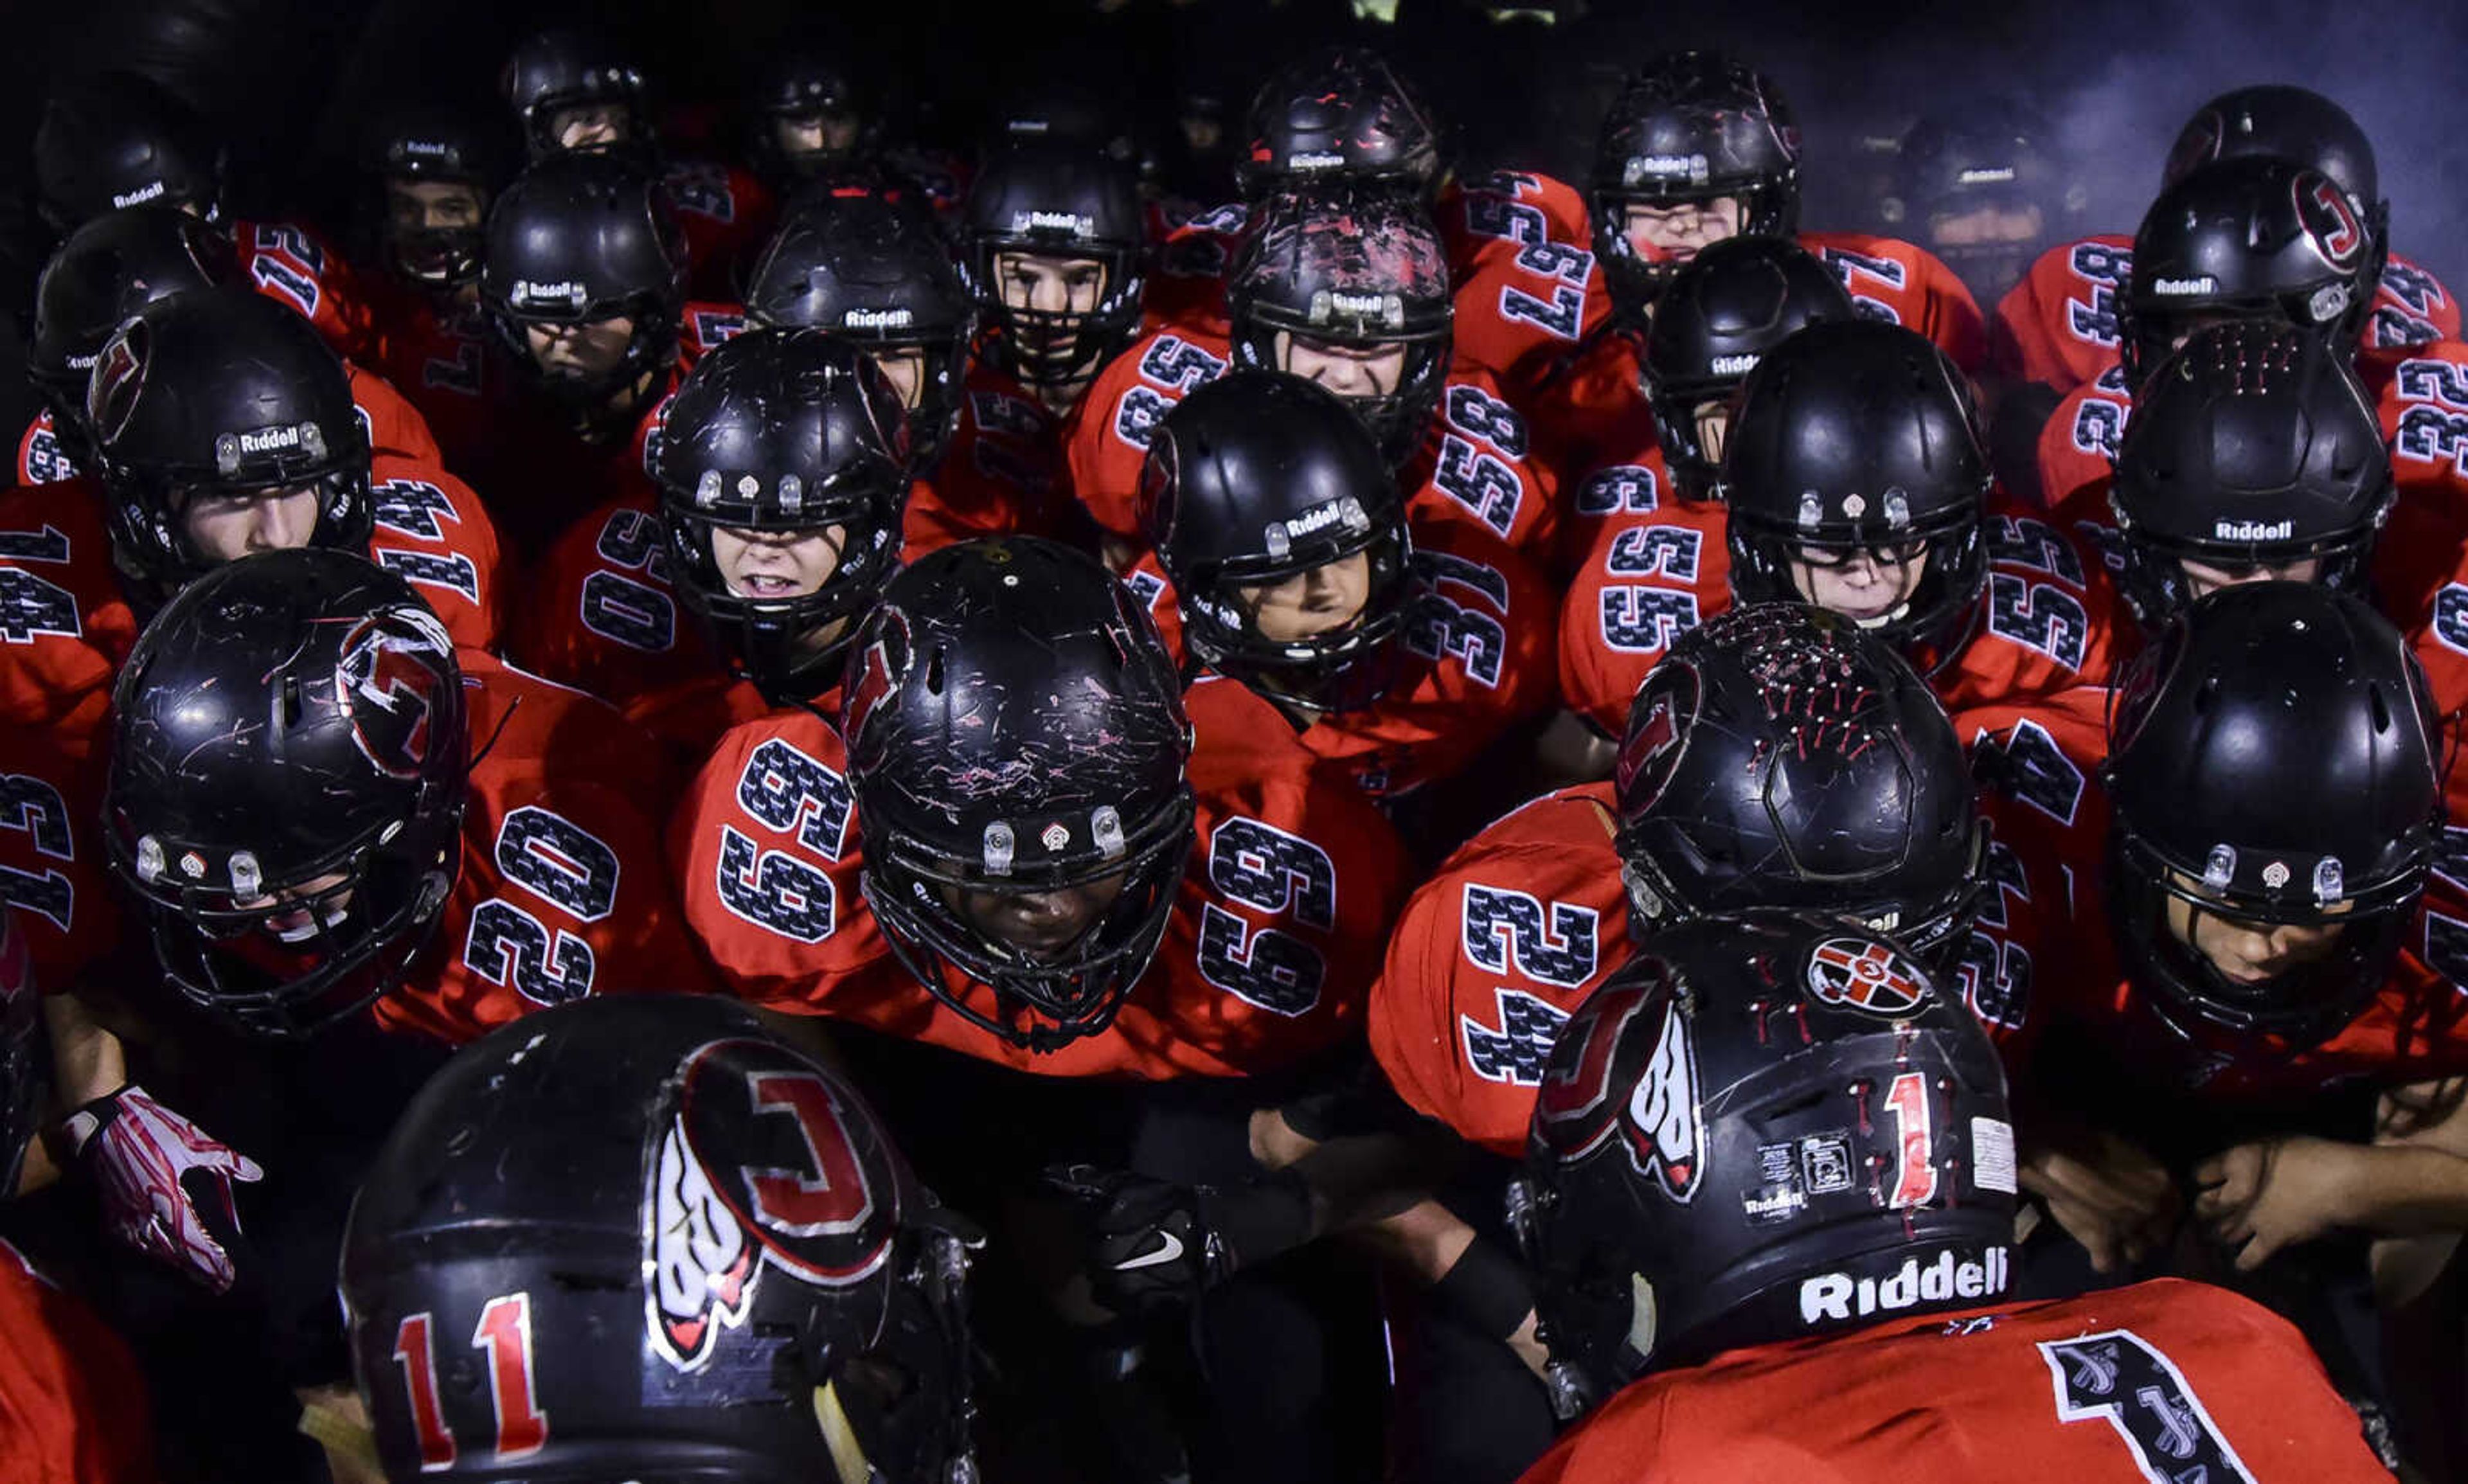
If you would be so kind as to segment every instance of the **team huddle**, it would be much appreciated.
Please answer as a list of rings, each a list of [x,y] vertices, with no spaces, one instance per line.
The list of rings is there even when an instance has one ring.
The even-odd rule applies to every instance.
[[[2338,103],[2295,85],[2227,93],[2151,148],[2157,192],[2133,234],[2064,240],[2048,138],[2020,111],[1916,126],[1899,145],[1899,236],[1802,229],[1801,131],[1771,77],[1710,52],[1639,57],[1603,117],[1588,178],[1458,173],[1429,103],[1377,50],[1338,45],[1286,59],[1226,130],[1226,205],[1185,200],[1079,95],[1024,100],[965,154],[895,137],[829,47],[779,45],[732,104],[743,131],[680,128],[623,46],[560,28],[515,48],[496,97],[372,97],[343,219],[233,219],[213,128],[160,83],[112,71],[57,87],[32,151],[50,252],[32,303],[26,374],[38,398],[0,515],[0,1476],[9,1480],[874,1484],[1033,1481],[2329,1481],[2440,1477],[2457,1464],[2456,1248],[2468,1218],[2468,884],[2452,759],[2468,690],[2468,346],[2448,289],[2393,249],[2370,143]]]

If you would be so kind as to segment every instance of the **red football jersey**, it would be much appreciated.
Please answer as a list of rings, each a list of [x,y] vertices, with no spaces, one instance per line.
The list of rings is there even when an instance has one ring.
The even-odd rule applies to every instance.
[[[1178,220],[1169,219],[1157,207],[1152,206],[1150,227],[1154,262],[1146,278],[1142,305],[1144,332],[1177,324],[1189,325],[1222,336],[1227,332],[1224,299],[1227,276],[1250,227],[1247,205],[1237,201],[1200,211]]]
[[[2000,377],[2035,381],[2066,393],[2096,378],[2116,362],[2119,329],[2118,311],[2130,277],[2133,237],[2110,234],[2054,246],[2044,252],[1996,308],[1991,331],[1990,370]],[[2457,303],[2429,271],[2394,253],[2384,269],[2363,341],[2368,353],[2389,352],[2460,334]]]
[[[699,297],[723,300],[737,292],[738,273],[750,266],[753,256],[770,233],[777,204],[768,187],[750,172],[734,165],[712,159],[676,158],[664,163],[662,185],[685,239],[692,270],[691,290]]]
[[[1462,525],[1442,521],[1413,526],[1414,559],[1427,590],[1403,630],[1400,673],[1380,701],[1358,711],[1319,716],[1298,733],[1302,746],[1376,798],[1390,798],[1458,772],[1513,724],[1552,703],[1550,592],[1539,575],[1514,553]],[[1148,606],[1171,651],[1182,654],[1178,599],[1153,554],[1145,554],[1124,581]],[[1196,726],[1222,724],[1200,715],[1219,694],[1195,688],[1187,697]]]
[[[518,400],[505,361],[494,350],[492,337],[475,304],[460,309],[442,308],[433,298],[386,278],[376,280],[371,304],[375,347],[372,363],[411,402],[434,435],[447,468],[463,469],[498,435],[507,412]]]
[[[1390,939],[1383,972],[1372,994],[1367,1029],[1371,1048],[1401,1098],[1470,1141],[1509,1158],[1520,1157],[1543,1067],[1565,1019],[1631,955],[1631,927],[1617,850],[1615,788],[1606,782],[1574,786],[1536,800],[1496,821],[1451,856],[1409,900]],[[2011,1065],[2024,1064],[2034,983],[2045,960],[2059,946],[2050,927],[2064,920],[2047,875],[2000,840],[1992,840],[1977,923],[1958,963],[1958,987]]]
[[[671,366],[629,421],[592,439],[583,438],[544,400],[528,396],[507,410],[485,448],[470,463],[468,478],[484,494],[507,548],[522,560],[539,559],[566,530],[602,506],[641,489],[646,481],[644,455],[682,375],[682,364]]]
[[[2057,890],[2054,896],[2039,895],[2060,918],[2090,910],[2085,902],[2096,896],[2105,838],[2106,808],[2090,785],[2107,755],[2107,713],[2112,694],[2106,686],[2084,685],[2050,694],[1956,710],[1952,715],[1956,733],[1973,758],[1973,771],[1999,835],[2028,860],[2045,864]]]
[[[1554,483],[1534,456],[1526,423],[1482,370],[1461,361],[1451,368],[1423,447],[1398,475],[1411,514],[1454,520],[1488,530],[1538,562],[1546,562],[1555,523]],[[1136,542],[1139,480],[1152,433],[1175,402],[1228,370],[1230,348],[1225,336],[1179,325],[1147,334],[1107,365],[1064,425],[1063,437],[1071,485],[1082,505],[1102,530]]]
[[[1563,606],[1560,671],[1568,706],[1611,737],[1619,735],[1634,690],[1675,637],[1730,605],[1726,508],[1713,503],[1676,502],[1647,513],[1610,520],[1573,581]],[[2114,603],[2106,575],[2085,562],[2066,536],[2015,502],[1993,495],[1983,533],[1988,549],[1988,575],[1967,635],[1956,651],[1930,674],[1931,684],[1950,710],[2104,681],[2113,661]]]
[[[2037,466],[2042,499],[2046,510],[2060,511],[2091,485],[2106,487],[2135,401],[2121,368],[2113,362],[2094,377],[2069,391],[2042,427],[2038,440]]]
[[[440,447],[422,414],[380,376],[347,362],[345,367],[359,416],[375,455],[406,458],[428,464],[440,462]],[[57,438],[49,409],[36,414],[19,437],[12,482],[22,486],[54,483],[74,478],[81,473]]]
[[[594,993],[704,991],[712,987],[709,971],[683,929],[660,838],[675,778],[654,746],[600,701],[510,668],[483,653],[459,651],[474,763],[463,825],[460,867],[430,950],[404,982],[372,1009],[380,1026],[461,1044],[531,1011]]]
[[[957,422],[935,468],[915,483],[903,519],[904,552],[909,559],[961,540],[1002,535],[1060,536],[1064,530],[1070,496],[1057,419],[1013,378],[978,358],[968,367]]]
[[[1850,232],[1800,233],[1798,242],[1835,270],[1862,314],[1897,324],[1926,336],[1947,354],[1967,375],[1977,375],[1986,357],[1986,324],[1968,288],[1945,263],[1924,248],[1900,240]]]
[[[2062,1300],[1892,1319],[1840,1336],[1725,1352],[1707,1364],[1649,1375],[1614,1396],[1523,1475],[1522,1484],[1969,1484],[1991,1478],[2017,1484],[2145,1484],[2274,1480],[2363,1484],[2390,1478],[2363,1440],[2361,1426],[2297,1329],[2258,1305],[2222,1290],[2171,1279]]]
[[[1529,171],[1501,171],[1473,182],[1450,181],[1433,208],[1453,284],[1453,342],[1456,355],[1485,369],[1520,406],[1556,361],[1575,351],[1611,311],[1610,299],[1591,250],[1585,201],[1572,188],[1551,177]]]
[[[519,663],[552,681],[583,690],[621,707],[639,696],[727,669],[727,662],[703,628],[681,604],[668,579],[665,533],[648,479],[637,479],[633,491],[573,524],[536,565],[509,634],[509,651]]]
[[[1562,571],[1570,570],[1591,546],[1605,518],[1624,509],[1644,510],[1654,506],[1627,503],[1605,510],[1581,488],[1589,473],[1616,464],[1650,465],[1660,474],[1657,426],[1642,382],[1643,337],[1634,330],[1612,329],[1591,337],[1579,354],[1557,363],[1539,387],[1524,397],[1538,457],[1558,475],[1561,485],[1580,491],[1563,517],[1559,540]],[[1666,478],[1657,477],[1657,499],[1677,498]]]
[[[502,558],[493,523],[473,491],[435,464],[381,455],[373,462],[371,489],[374,519],[367,552],[372,560],[407,581],[446,624],[458,645],[493,651],[498,639],[506,596],[498,581]]]
[[[25,1484],[148,1484],[159,1477],[147,1384],[128,1347],[87,1306],[47,1281],[14,1246],[0,1239],[0,1329],[10,1339],[0,1350],[0,1477]]]
[[[2394,477],[2403,492],[2468,515],[2468,342],[2447,340],[2417,346],[2388,368],[2388,378],[2378,389],[2380,422],[2390,450]]]
[[[354,361],[371,356],[373,330],[368,304],[349,262],[311,228],[290,221],[235,221],[230,229],[240,269],[258,292],[286,304],[308,319],[337,354]]]
[[[1250,747],[1231,768],[1196,756],[1197,840],[1161,946],[1109,1027],[1043,1054],[1017,1047],[965,1021],[930,994],[899,964],[860,894],[862,858],[841,742],[830,725],[810,712],[789,709],[732,731],[714,752],[671,828],[670,848],[685,889],[687,920],[737,994],[765,1009],[840,1018],[1039,1075],[1135,1077],[1238,1076],[1270,1071],[1334,1045],[1353,1029],[1405,881],[1403,850],[1379,813],[1342,786],[1317,780],[1307,754]],[[951,970],[949,988],[983,1013],[994,1011],[994,992]]]

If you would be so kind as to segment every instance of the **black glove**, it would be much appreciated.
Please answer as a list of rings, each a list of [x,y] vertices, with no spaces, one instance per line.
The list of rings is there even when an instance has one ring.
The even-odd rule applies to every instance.
[[[1118,1314],[1146,1314],[1189,1304],[1204,1288],[1222,1281],[1245,1265],[1264,1261],[1310,1239],[1312,1216],[1309,1189],[1297,1176],[1277,1173],[1237,1187],[1185,1186],[1094,1165],[1071,1164],[1048,1168],[1045,1184],[1078,1206],[1088,1235],[1082,1264],[1094,1302]]]

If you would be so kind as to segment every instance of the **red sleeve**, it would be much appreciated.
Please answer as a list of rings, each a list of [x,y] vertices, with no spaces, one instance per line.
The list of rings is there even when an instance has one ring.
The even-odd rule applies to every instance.
[[[1419,454],[1401,475],[1401,486],[1410,491],[1406,506],[1418,528],[1437,520],[1458,523],[1484,537],[1503,541],[1540,568],[1550,564],[1558,523],[1557,479],[1535,451],[1527,421],[1500,395],[1497,383],[1478,366],[1460,360],[1451,370],[1442,394],[1438,414]]]
[[[369,358],[376,350],[368,303],[347,260],[312,230],[295,221],[251,222],[235,222],[233,236],[240,265],[257,291],[307,316],[337,354],[354,361]]]
[[[2097,907],[2093,899],[2104,851],[2106,808],[2091,785],[2107,755],[2106,712],[2110,693],[2103,687],[2083,687],[2068,692],[1956,711],[1953,724],[1973,759],[1973,770],[1998,835],[2031,864],[2035,881],[2054,880],[2064,915]],[[2045,902],[2048,892],[2035,889],[2033,896]]]
[[[514,657],[538,674],[623,706],[641,696],[725,670],[725,666],[666,581],[662,527],[650,495],[637,491],[583,517],[564,532],[536,566],[511,628],[510,644]]]
[[[724,298],[734,291],[736,276],[770,229],[776,203],[759,178],[737,167],[710,159],[675,159],[666,165],[661,182],[685,239],[692,269],[692,289],[698,298]]]
[[[14,1247],[0,1240],[0,1331],[10,1337],[0,1348],[0,1477],[28,1484],[149,1484],[158,1477],[146,1382],[126,1344],[82,1304],[39,1276]]]
[[[2389,256],[2379,281],[2365,343],[2371,350],[2395,350],[2460,337],[2461,324],[2457,302],[2432,273],[2423,266],[2395,253]]]
[[[950,443],[929,475],[920,477],[912,488],[903,521],[907,559],[956,542],[982,537],[1017,534],[1054,536],[1063,530],[1063,503],[1067,498],[1059,427],[1050,413],[999,375],[983,368],[971,372]]]
[[[2412,498],[2468,516],[2468,343],[2449,340],[2418,346],[2388,366],[2389,376],[2379,394],[2379,419],[2390,449],[2394,476],[2405,499]]]
[[[1183,326],[1151,332],[1116,356],[1101,373],[1084,396],[1063,434],[1070,484],[1084,508],[1104,531],[1136,539],[1138,482],[1151,434],[1172,405],[1187,393],[1225,373],[1230,349],[1223,337]]]
[[[1224,326],[1224,281],[1247,227],[1247,208],[1238,201],[1200,213],[1176,225],[1153,224],[1152,235],[1155,241],[1155,264],[1147,277],[1143,300],[1143,330],[1154,330],[1178,324],[1205,327],[1222,333]]]
[[[743,307],[736,302],[696,300],[688,302],[681,310],[679,353],[681,361],[689,367],[712,350],[740,334],[748,327],[748,321]]]
[[[861,861],[841,741],[829,723],[804,711],[788,711],[737,727],[722,738],[692,783],[668,831],[668,854],[679,883],[687,925],[734,993],[751,1003],[794,1014],[821,1014],[824,986],[885,958],[888,950],[864,909],[858,882]]]
[[[2116,360],[2118,341],[2118,306],[2131,266],[2132,238],[2111,235],[2055,246],[2043,253],[1997,307],[1990,333],[1994,370],[2012,378],[2038,382],[2064,393],[2092,380]]]
[[[1556,1035],[1571,1011],[1627,956],[1626,906],[1611,834],[1611,787],[1597,783],[1563,790],[1513,811],[1461,848],[1407,901],[1372,995],[1367,1030],[1371,1049],[1402,1098],[1467,1139],[1510,1158],[1520,1156],[1542,1071]]]
[[[1524,172],[1503,172],[1443,196],[1437,212],[1454,280],[1454,343],[1458,356],[1482,366],[1511,389],[1530,389],[1553,361],[1574,350],[1610,313],[1609,295],[1590,248],[1582,200],[1567,186],[1547,177]]]
[[[1630,701],[1642,678],[1678,636],[1730,605],[1725,512],[1721,505],[1680,502],[1608,522],[1572,580],[1563,603],[1557,666],[1566,705],[1611,738],[1622,734]],[[1601,472],[1621,480],[1619,465]]]
[[[1951,711],[2105,683],[2114,660],[2114,638],[2112,623],[2118,606],[2102,569],[2086,561],[2070,535],[2014,501],[1995,496],[1984,524],[1990,559],[1979,622],[1954,662],[1931,675],[1932,685]]]
[[[41,990],[48,994],[74,990],[86,968],[111,953],[123,942],[123,917],[110,879],[102,833],[108,734],[99,719],[91,737],[76,738],[82,754],[65,748],[58,734],[17,728],[0,728],[0,899],[12,908]]]
[[[378,374],[353,363],[346,363],[347,375],[375,454],[399,456],[428,465],[442,465],[444,454],[422,414]]]
[[[2092,380],[2074,388],[2052,413],[2039,434],[2037,462],[2043,505],[2049,510],[2063,506],[2083,488],[2109,479],[2134,401],[2120,368],[2113,364]]]
[[[489,748],[473,768],[464,823],[461,865],[438,930],[439,956],[375,1008],[379,1024],[461,1044],[537,1009],[595,993],[697,992],[711,988],[710,972],[685,933],[660,841],[660,824],[674,790],[657,749],[603,703],[467,652],[462,656],[472,705],[472,746]]]
[[[1986,357],[1985,323],[1966,285],[1939,260],[1919,246],[1900,240],[1854,233],[1804,233],[1800,240],[1833,268],[1862,313],[1903,326],[1930,338],[1968,375],[1977,375]]]
[[[374,461],[371,490],[375,518],[368,551],[372,560],[408,581],[445,623],[458,646],[493,651],[498,641],[504,594],[498,581],[500,554],[494,526],[473,491],[440,467],[382,455]]]

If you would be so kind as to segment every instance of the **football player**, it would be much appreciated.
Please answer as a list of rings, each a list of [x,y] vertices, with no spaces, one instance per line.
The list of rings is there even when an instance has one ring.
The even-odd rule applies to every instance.
[[[1664,936],[1578,1010],[1550,1058],[1535,1110],[1520,1211],[1542,1278],[1544,1327],[1564,1402],[1606,1401],[1525,1476],[1531,1484],[1827,1477],[1972,1480],[1988,1457],[2016,1478],[2068,1480],[2155,1473],[2359,1481],[2388,1477],[2297,1332],[2251,1302],[2196,1284],[2154,1283],[2051,1304],[2012,1300],[2015,1181],[2012,1116],[1997,1059],[1940,980],[1892,941],[1839,918],[1755,918],[1703,923]]]
[[[712,1473],[766,1484],[947,1484],[973,1473],[967,1289],[971,1231],[920,1186],[865,1100],[843,1079],[770,1036],[749,1013],[720,1000],[665,997],[564,1005],[468,1048],[420,1091],[366,1174],[344,1243],[340,1289],[377,1456],[390,1479],[661,1478]],[[467,1340],[483,1352],[491,1385],[461,1385]]]
[[[2238,88],[2207,102],[2187,123],[2165,158],[2162,188],[2213,161],[2261,156],[2283,158],[2328,177],[2343,196],[2349,217],[2370,240],[2365,252],[2374,269],[2358,286],[2372,296],[2365,344],[2393,359],[2414,345],[2460,335],[2457,302],[2422,267],[2388,249],[2388,202],[2381,195],[2373,146],[2344,108],[2306,88],[2274,83]],[[1994,309],[1991,368],[2002,377],[2038,383],[2061,395],[2099,378],[2115,363],[2120,341],[2119,306],[2132,271],[2134,242],[2120,235],[2092,237],[2048,249]]]
[[[1806,601],[1840,613],[1902,647],[1951,708],[2049,695],[2106,677],[2111,643],[2105,576],[2086,566],[2064,535],[1995,494],[1966,380],[1943,352],[1903,328],[1858,318],[1811,325],[1766,353],[1747,380],[1726,428],[1719,489],[1725,503],[1691,507],[1600,538],[1580,590],[1590,596],[1563,632],[1570,709],[1602,724],[1678,633],[1732,602]]]
[[[1177,404],[1152,437],[1137,513],[1152,554],[1131,576],[1161,628],[1200,676],[1188,702],[1201,733],[1235,741],[1272,727],[1278,749],[1294,742],[1419,830],[1454,828],[1455,805],[1487,811],[1496,798],[1497,775],[1474,765],[1549,703],[1549,595],[1540,577],[1486,531],[1418,514],[1405,503],[1361,419],[1341,398],[1291,375],[1245,369],[1202,386]]]
[[[912,485],[905,421],[890,378],[857,346],[816,331],[762,329],[731,340],[697,364],[671,401],[650,459],[651,492],[618,501],[579,522],[552,551],[516,633],[516,652],[551,678],[586,689],[623,707],[691,767],[728,728],[780,707],[835,709],[844,651],[857,623],[901,558],[903,507]]]
[[[974,353],[1020,383],[1056,417],[1070,418],[1098,372],[1138,328],[1144,289],[1145,225],[1131,168],[1079,142],[1026,138],[1012,142],[985,162],[969,188],[957,232],[961,278],[980,308],[985,332]]]
[[[1221,1302],[1290,1311],[1272,1272],[1248,1285],[1235,1274],[1312,1237],[1319,1211],[1295,1162],[1321,1134],[1276,1110],[1308,1062],[1343,1047],[1404,878],[1394,833],[1351,788],[1314,777],[1309,752],[1194,743],[1178,674],[1136,600],[1092,559],[1049,542],[1013,537],[936,551],[895,576],[855,637],[838,728],[811,709],[785,710],[732,731],[711,757],[671,835],[692,923],[738,995],[787,1015],[828,1016],[855,1062],[877,1068],[887,1097],[913,1104],[933,1157],[911,1146],[931,1179],[1008,1204],[1046,1189],[1038,1172],[1057,1160],[1104,1167],[1072,1178],[1073,1207],[1091,1207],[1093,1233],[1065,1243],[1040,1288],[1083,1295],[1073,1311],[1096,1328],[1076,1342],[1033,1326],[1037,1409],[1087,1387],[1090,1366],[1119,1391],[1141,1347],[1187,1351],[1188,1319],[1153,1335],[1145,1307],[1232,1279]],[[1253,1354],[1214,1368],[1213,1406],[1288,1392],[1282,1364]],[[1221,1447],[1322,1449],[1322,1436],[1256,1427],[1223,1433]],[[1164,1259],[1148,1226],[1184,1213]],[[1076,1450],[1121,1429],[1104,1421],[1065,1441]]]
[[[501,76],[501,91],[535,163],[561,152],[623,155],[658,181],[685,241],[697,294],[719,300],[731,294],[734,273],[767,234],[774,205],[770,190],[747,171],[720,161],[675,156],[661,148],[651,80],[629,50],[611,35],[586,27],[551,27],[527,37],[511,52]]]
[[[1965,116],[1922,120],[1904,137],[1897,151],[1891,208],[1914,238],[1961,275],[1977,305],[1998,306],[2052,240],[2071,240],[2088,198],[2088,185],[2055,155],[2049,124],[2020,105],[1992,103]]]
[[[47,225],[62,236],[108,211],[156,201],[216,223],[221,219],[227,147],[209,121],[166,87],[133,71],[109,71],[63,86],[50,98],[35,131],[34,154],[37,211]],[[257,288],[286,303],[313,322],[338,353],[361,360],[371,356],[366,308],[347,261],[310,228],[290,220],[233,220],[229,229],[243,275]]]
[[[2000,1042],[2022,1057],[2033,974],[2055,946],[2048,875],[1987,835],[1954,729],[1922,679],[1885,643],[1817,608],[1779,604],[1734,608],[1681,636],[1636,695],[1616,780],[1560,790],[1505,814],[1462,847],[1407,902],[1371,1001],[1368,1038],[1389,1080],[1407,1103],[1476,1147],[1507,1159],[1520,1152],[1548,1049],[1570,1011],[1630,957],[1674,925],[1753,906],[1845,911],[1895,935],[1962,991]],[[1438,1452],[1454,1418],[1476,1412],[1500,1424],[1481,1444],[1481,1477],[1513,1477],[1548,1439],[1546,1399],[1497,1343],[1525,1322],[1525,1304],[1500,1298],[1494,1315],[1457,1296],[1477,1287],[1476,1266],[1405,1316],[1402,1359],[1410,1436]],[[1447,1203],[1497,1246],[1497,1173],[1469,1177],[1452,1187]]]
[[[85,394],[98,354],[121,324],[150,303],[193,289],[240,284],[242,280],[229,239],[218,227],[175,208],[152,203],[114,210],[76,229],[54,253],[37,282],[26,372],[44,406],[18,439],[13,483],[31,485],[72,479],[91,466],[92,439],[84,424]],[[386,378],[346,360],[344,367],[371,445],[385,453],[431,464],[440,462],[440,447],[422,415]]]
[[[1140,467],[1158,422],[1180,399],[1233,367],[1279,371],[1315,381],[1342,399],[1373,429],[1420,525],[1446,520],[1465,525],[1477,540],[1504,541],[1538,565],[1545,561],[1557,524],[1556,485],[1531,455],[1526,423],[1486,372],[1453,354],[1451,291],[1441,244],[1426,211],[1411,198],[1355,190],[1282,198],[1265,206],[1227,285],[1228,334],[1181,321],[1155,330],[1123,352],[1101,375],[1064,433],[1075,492],[1100,527],[1121,543],[1137,542]]]
[[[482,310],[506,362],[531,397],[530,418],[499,429],[474,474],[514,544],[526,553],[540,551],[567,525],[638,471],[654,409],[676,384],[687,270],[685,242],[656,183],[622,154],[568,152],[550,155],[516,178],[490,210],[480,292]]]

